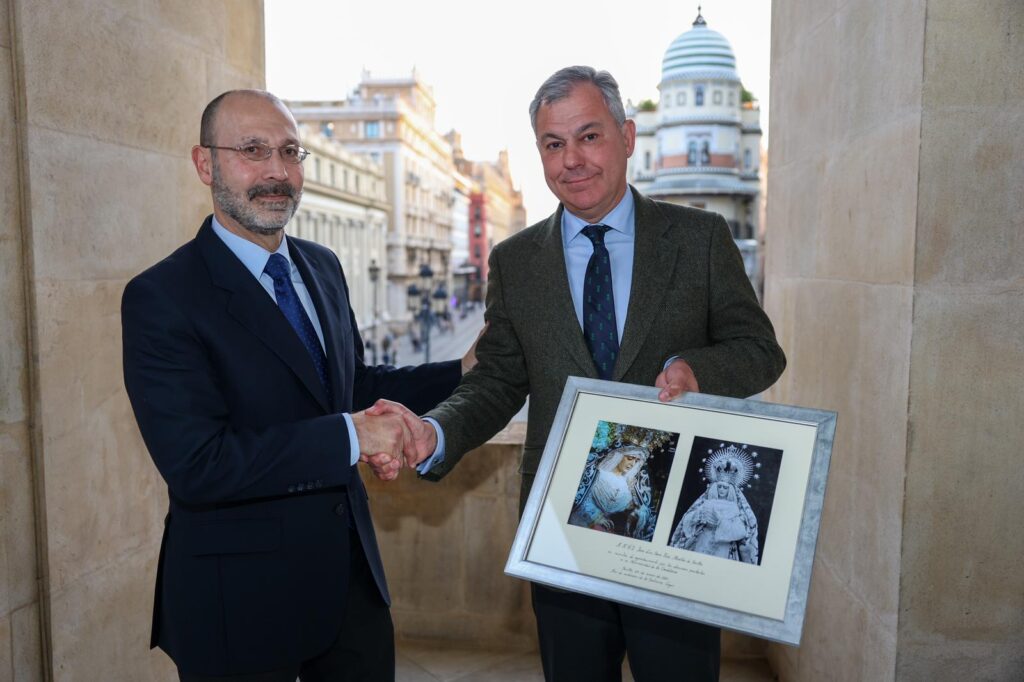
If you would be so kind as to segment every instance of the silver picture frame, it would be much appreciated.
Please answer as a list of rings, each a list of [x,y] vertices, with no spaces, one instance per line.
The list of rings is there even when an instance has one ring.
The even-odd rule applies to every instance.
[[[833,411],[691,393],[671,402],[659,402],[657,388],[569,377],[506,566],[506,574],[556,588],[575,591],[792,645],[800,643],[837,416]]]

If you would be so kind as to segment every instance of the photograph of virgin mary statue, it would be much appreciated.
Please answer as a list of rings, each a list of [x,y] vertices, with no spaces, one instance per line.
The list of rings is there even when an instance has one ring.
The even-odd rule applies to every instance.
[[[672,547],[756,565],[761,563],[763,543],[770,514],[782,450],[752,447],[746,444],[720,442],[710,446],[705,438],[696,438],[691,458],[694,462],[699,452],[707,451],[694,475],[689,475],[683,486],[675,524],[668,544]]]
[[[568,522],[573,525],[645,541],[651,541],[664,494],[665,485],[679,435],[674,433],[599,420],[576,494]]]

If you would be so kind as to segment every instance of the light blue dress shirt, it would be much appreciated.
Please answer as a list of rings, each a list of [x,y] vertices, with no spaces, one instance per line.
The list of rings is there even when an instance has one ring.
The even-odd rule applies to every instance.
[[[241,262],[253,275],[276,304],[273,279],[264,270],[269,259],[273,254],[260,246],[233,233],[224,228],[214,215],[212,219],[212,227],[215,233]],[[321,346],[326,350],[322,328],[308,290],[302,279],[299,271],[290,256],[287,237],[284,237],[276,252],[284,257],[288,262],[291,279],[299,299],[315,330]],[[349,414],[343,414],[349,434],[351,449],[350,459],[353,466],[358,460],[360,454],[357,434]]]
[[[581,231],[589,224],[602,224],[611,228],[605,235],[605,244],[609,253],[618,338],[621,345],[631,289],[635,241],[635,201],[629,187],[618,204],[603,218],[595,223],[589,223],[565,209],[562,214],[561,225],[562,241],[570,292],[579,325],[582,333],[583,289],[586,269],[593,251],[593,244]],[[436,464],[444,460],[445,439],[443,431],[433,418],[425,418],[437,433],[437,446],[432,456],[420,464],[416,469],[421,473],[425,473]]]

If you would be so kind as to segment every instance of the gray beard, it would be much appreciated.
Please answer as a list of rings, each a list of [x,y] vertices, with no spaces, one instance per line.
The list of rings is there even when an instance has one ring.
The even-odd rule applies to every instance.
[[[263,236],[273,235],[281,231],[294,214],[301,199],[302,192],[285,183],[253,186],[245,195],[232,192],[223,181],[218,164],[214,161],[212,179],[212,192],[214,203],[239,224],[250,232]],[[263,194],[282,194],[290,198],[269,205],[262,210],[252,203],[253,198]]]

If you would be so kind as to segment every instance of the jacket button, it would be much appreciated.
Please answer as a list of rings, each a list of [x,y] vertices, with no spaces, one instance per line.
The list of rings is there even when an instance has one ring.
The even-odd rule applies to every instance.
[[[343,503],[339,503],[334,510],[335,514],[340,517],[344,517],[346,514],[346,505]]]

